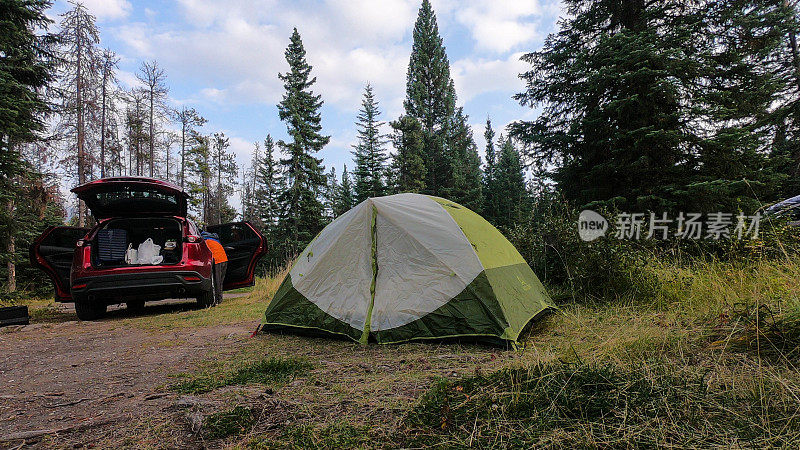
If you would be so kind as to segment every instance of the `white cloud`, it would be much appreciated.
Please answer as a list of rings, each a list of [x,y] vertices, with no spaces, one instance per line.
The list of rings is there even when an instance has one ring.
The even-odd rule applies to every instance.
[[[538,0],[487,0],[471,3],[470,6],[460,9],[456,14],[459,21],[469,29],[479,48],[502,53],[513,49],[520,45],[540,37],[537,28],[537,23],[532,21],[532,17],[542,15],[542,9]]]
[[[360,96],[367,81],[372,83],[378,97],[391,106],[400,104],[405,82],[405,73],[410,49],[406,38],[412,27],[418,5],[413,0],[389,0],[382,2],[367,0],[328,0],[314,9],[301,7],[275,8],[272,0],[252,2],[237,0],[224,5],[207,0],[179,0],[191,28],[181,30],[173,29],[161,31],[140,22],[119,27],[117,35],[141,59],[157,59],[167,70],[170,77],[195,79],[207,88],[200,94],[207,99],[221,103],[278,102],[283,86],[276,76],[288,69],[283,55],[294,25],[300,30],[307,52],[307,58],[318,81],[313,90],[322,94],[325,102],[354,111],[360,106]]]
[[[452,63],[451,70],[459,97],[460,103],[464,103],[479,95],[484,93],[500,91],[517,92],[524,87],[518,76],[528,68],[527,64],[519,60],[522,53],[514,53],[506,59],[462,59]]]
[[[128,16],[132,8],[132,6],[130,2],[126,0],[79,0],[99,21],[123,19]]]

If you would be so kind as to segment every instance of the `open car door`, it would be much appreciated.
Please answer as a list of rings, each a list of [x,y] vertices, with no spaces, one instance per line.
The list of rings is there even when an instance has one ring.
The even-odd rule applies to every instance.
[[[50,277],[54,285],[55,300],[61,302],[68,302],[72,301],[70,290],[70,274],[76,242],[84,237],[90,228],[85,228],[61,226],[51,226],[44,231],[29,248],[29,255],[32,265],[41,269]]]
[[[266,252],[266,243],[264,237],[248,222],[236,222],[218,225],[208,226],[207,231],[218,235],[228,257],[228,265],[223,284],[223,290],[228,290],[254,285],[254,273],[257,262]]]

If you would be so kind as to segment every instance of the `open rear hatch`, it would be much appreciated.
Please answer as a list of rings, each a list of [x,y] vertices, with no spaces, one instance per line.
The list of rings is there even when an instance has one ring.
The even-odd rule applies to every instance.
[[[174,184],[150,178],[140,177],[116,177],[97,180],[80,185],[70,190],[83,200],[96,219],[104,219],[114,217],[138,217],[175,216],[186,217],[187,210],[188,195]]]

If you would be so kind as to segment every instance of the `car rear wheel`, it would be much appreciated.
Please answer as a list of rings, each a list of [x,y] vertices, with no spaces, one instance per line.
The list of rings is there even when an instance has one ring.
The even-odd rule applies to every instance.
[[[106,314],[107,306],[105,303],[83,297],[84,298],[75,298],[75,308],[77,316],[80,320],[87,321],[97,320],[101,318]]]
[[[197,297],[197,301],[200,306],[204,308],[209,308],[219,303],[216,277],[216,269],[212,263],[211,281],[211,285],[209,290],[204,292]]]

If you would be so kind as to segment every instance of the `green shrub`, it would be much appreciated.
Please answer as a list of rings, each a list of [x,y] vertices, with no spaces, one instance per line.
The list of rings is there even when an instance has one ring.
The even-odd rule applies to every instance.
[[[556,301],[611,301],[619,299],[631,299],[646,300],[663,294],[664,277],[656,276],[652,268],[667,260],[678,265],[702,261],[720,261],[743,264],[764,260],[784,260],[800,253],[800,228],[789,226],[785,220],[779,221],[762,219],[759,236],[755,239],[705,239],[697,240],[672,238],[667,240],[649,239],[631,240],[614,238],[616,212],[611,210],[597,211],[609,220],[610,229],[605,237],[587,243],[580,239],[577,228],[579,210],[558,197],[544,195],[538,199],[528,220],[504,231],[506,235],[519,251],[542,281],[548,286]]]

